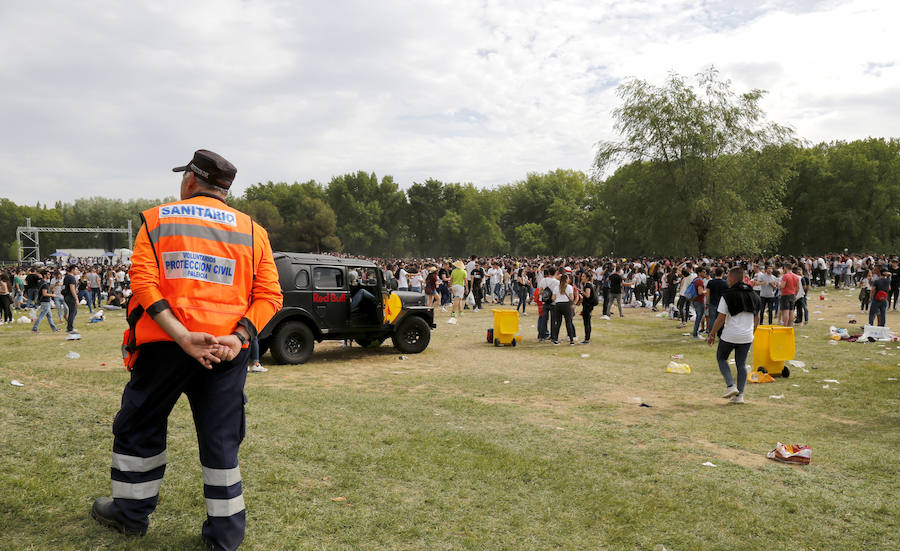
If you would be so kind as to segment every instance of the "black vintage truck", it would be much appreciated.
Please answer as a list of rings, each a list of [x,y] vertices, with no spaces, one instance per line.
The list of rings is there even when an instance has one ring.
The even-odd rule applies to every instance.
[[[420,293],[396,291],[396,282],[390,272],[382,271],[371,261],[314,254],[275,252],[274,257],[284,298],[283,307],[259,333],[260,353],[269,350],[276,361],[282,364],[299,364],[308,361],[316,343],[325,340],[352,340],[362,347],[376,347],[390,337],[394,347],[403,353],[419,353],[426,349],[430,341],[431,329],[435,327],[433,308],[426,306],[426,296]]]

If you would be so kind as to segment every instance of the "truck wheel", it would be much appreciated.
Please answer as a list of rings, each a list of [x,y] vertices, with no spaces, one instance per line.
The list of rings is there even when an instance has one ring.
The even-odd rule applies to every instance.
[[[353,339],[360,347],[365,348],[377,348],[381,346],[383,340],[378,338],[363,338],[365,337]]]
[[[790,375],[790,371],[788,367],[786,365],[783,369],[782,373],[782,377],[784,378],[788,378]]]
[[[298,321],[290,321],[279,326],[272,338],[271,347],[272,356],[280,364],[301,364],[306,362],[312,354],[314,346],[314,336],[308,325]]]
[[[400,352],[413,354],[422,352],[426,349],[430,341],[430,328],[427,322],[418,316],[413,316],[405,319],[400,324],[392,337],[393,344]]]

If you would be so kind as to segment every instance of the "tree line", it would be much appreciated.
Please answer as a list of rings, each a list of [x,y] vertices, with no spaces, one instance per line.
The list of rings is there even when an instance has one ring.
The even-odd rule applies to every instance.
[[[599,142],[593,172],[562,169],[528,174],[521,180],[493,188],[433,179],[412,183],[404,191],[392,177],[363,171],[336,176],[328,182],[258,183],[228,201],[266,227],[275,250],[324,252],[335,251],[371,256],[555,255],[626,256],[782,253],[818,253],[840,250],[890,252],[900,250],[900,139],[876,138],[809,145],[797,140],[791,128],[768,121],[759,104],[764,92],[758,89],[737,95],[714,68],[697,75],[695,84],[673,72],[662,86],[633,78],[618,87],[620,102],[612,114],[620,141]],[[15,228],[29,216],[39,226],[122,227],[130,219],[137,231],[140,211],[171,198],[123,200],[95,197],[51,205],[21,206],[0,198],[0,255],[16,258]],[[121,234],[42,234],[42,254],[64,247],[112,249],[129,245]]]

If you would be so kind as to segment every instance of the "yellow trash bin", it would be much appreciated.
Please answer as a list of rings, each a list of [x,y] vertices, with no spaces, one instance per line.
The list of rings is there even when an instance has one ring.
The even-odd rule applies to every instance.
[[[795,356],[795,340],[793,327],[787,327],[772,325],[759,325],[756,330],[752,348],[753,354],[752,359],[753,371],[758,371],[764,367],[766,372],[772,375],[781,375],[785,377],[789,376],[790,371],[784,364],[788,361],[793,360]]]
[[[517,342],[521,342],[521,336],[517,335],[519,328],[519,311],[510,309],[493,309],[493,316],[494,323],[493,328],[494,346],[509,345],[516,346]]]

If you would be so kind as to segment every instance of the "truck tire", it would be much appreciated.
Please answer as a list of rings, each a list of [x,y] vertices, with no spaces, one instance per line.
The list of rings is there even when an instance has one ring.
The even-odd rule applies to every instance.
[[[271,339],[271,352],[274,359],[280,364],[301,364],[306,362],[312,354],[314,347],[314,337],[311,329],[307,324],[299,321],[289,321],[280,325]]]
[[[430,342],[430,328],[427,322],[419,316],[412,316],[403,320],[397,328],[392,337],[394,347],[403,353],[412,354],[420,353],[425,350]]]

